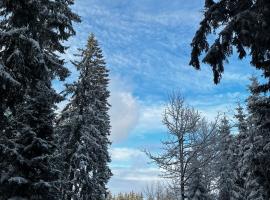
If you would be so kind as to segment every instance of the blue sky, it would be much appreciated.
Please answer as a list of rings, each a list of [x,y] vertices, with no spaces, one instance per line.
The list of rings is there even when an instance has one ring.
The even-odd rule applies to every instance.
[[[162,115],[168,94],[174,90],[181,91],[187,103],[195,107],[206,117],[213,119],[218,112],[227,112],[232,115],[236,100],[243,101],[247,95],[246,88],[250,74],[258,73],[249,64],[248,60],[240,61],[234,56],[226,66],[221,84],[214,86],[210,66],[202,66],[202,70],[197,71],[188,65],[190,53],[190,43],[202,16],[203,0],[193,0],[189,1],[179,0],[76,0],[73,8],[82,18],[82,23],[74,25],[78,34],[67,42],[70,47],[65,56],[66,61],[74,59],[73,55],[78,47],[84,47],[88,36],[92,32],[96,35],[104,54],[110,74],[111,81],[110,86],[111,95],[110,102],[112,106],[110,111],[112,130],[111,139],[113,143],[110,150],[112,161],[110,165],[114,175],[109,184],[109,188],[113,193],[129,191],[141,191],[145,185],[160,179],[158,176],[159,172],[155,165],[151,164],[141,150],[150,149],[154,152],[159,152],[160,142],[166,135],[166,129],[161,123]],[[67,64],[73,73],[67,80],[72,81],[76,79],[77,73],[71,65]],[[60,82],[54,82],[55,89],[62,90]]]

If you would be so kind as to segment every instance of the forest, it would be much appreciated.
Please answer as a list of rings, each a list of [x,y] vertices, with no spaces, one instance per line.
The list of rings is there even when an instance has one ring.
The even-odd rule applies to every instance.
[[[221,84],[225,70],[232,56],[237,56],[240,62],[248,58],[252,68],[256,68],[260,75],[249,74],[248,96],[243,103],[239,101],[233,111],[233,122],[226,112],[216,112],[215,118],[210,120],[187,100],[181,91],[175,90],[170,91],[162,115],[162,123],[166,130],[166,138],[159,143],[162,147],[159,153],[146,149],[142,152],[160,171],[160,176],[164,181],[145,186],[141,192],[134,191],[117,193],[110,191],[108,184],[114,174],[111,168],[111,160],[110,148],[113,143],[110,138],[113,120],[109,113],[112,106],[109,101],[111,93],[110,88],[110,71],[95,33],[90,31],[82,49],[79,45],[72,61],[64,59],[69,47],[66,42],[77,36],[76,27],[82,23],[82,17],[73,10],[76,0],[0,0],[0,148],[0,200],[270,200],[270,194],[270,20],[270,0],[205,0],[201,20],[190,43],[189,70],[195,73],[207,65],[212,70],[213,84]],[[69,64],[77,71],[76,81],[71,82],[64,81],[74,75],[74,70],[70,70]],[[64,85],[63,91],[56,90],[53,83],[56,80]],[[60,110],[57,106],[62,102],[64,106]],[[106,60],[111,56],[106,52]]]

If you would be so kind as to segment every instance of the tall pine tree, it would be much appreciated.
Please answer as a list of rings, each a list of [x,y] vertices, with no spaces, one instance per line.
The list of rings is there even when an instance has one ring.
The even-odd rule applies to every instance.
[[[73,93],[70,101],[62,112],[61,117],[58,123],[58,130],[60,137],[60,143],[65,165],[64,169],[65,185],[63,188],[63,199],[90,200],[102,200],[106,198],[107,193],[106,188],[106,184],[112,174],[108,166],[110,159],[108,152],[108,146],[110,143],[108,138],[110,131],[110,122],[108,112],[109,107],[108,100],[109,95],[108,86],[108,71],[105,66],[105,62],[103,58],[101,49],[99,48],[98,43],[93,34],[89,38],[85,49],[81,50],[80,61],[74,63],[80,73],[78,81],[68,86],[67,91]]]
[[[54,141],[53,122],[54,117],[53,110],[54,104],[61,99],[51,87],[51,80],[59,77],[62,81],[68,74],[68,70],[63,66],[64,62],[55,53],[64,53],[66,47],[62,46],[62,41],[66,40],[75,33],[72,27],[72,21],[79,21],[79,17],[70,10],[69,6],[73,4],[72,0],[67,1],[59,0],[52,1],[26,0],[17,0],[13,1],[5,0],[0,1],[1,16],[0,31],[0,86],[1,98],[0,115],[1,119],[0,150],[0,199],[57,199],[57,190],[58,174],[57,170],[53,169],[49,161],[52,157],[55,145]]]
[[[270,162],[270,117],[269,113],[270,109],[270,98],[266,95],[261,95],[258,91],[259,84],[256,78],[252,78],[252,83],[249,88],[251,93],[250,97],[248,98],[249,124],[249,135],[252,146],[250,157],[250,165],[252,181],[256,181],[259,188],[263,188],[264,192],[260,192],[266,199],[270,199],[270,171],[267,166],[269,166]]]
[[[190,178],[188,186],[187,195],[187,199],[190,200],[210,200],[210,197],[207,190],[205,186],[206,185],[203,179],[202,173],[200,169],[200,164],[196,155],[192,160],[191,164],[192,166],[193,171]]]
[[[232,139],[230,133],[230,127],[229,122],[225,116],[221,121],[220,128],[219,127],[220,143],[220,168],[219,189],[219,200],[229,200],[232,195],[232,172],[230,160],[230,157],[232,153],[231,150]]]
[[[239,133],[237,137],[239,146],[238,147],[238,155],[239,159],[237,167],[238,165],[239,172],[238,179],[234,179],[239,182],[234,182],[234,186],[239,186],[238,189],[233,191],[239,196],[235,199],[256,200],[262,200],[267,199],[265,193],[264,189],[262,185],[259,181],[259,178],[255,174],[252,165],[254,158],[257,157],[258,153],[256,150],[256,146],[254,138],[256,131],[257,127],[254,122],[256,121],[252,113],[256,110],[255,106],[260,98],[260,96],[256,89],[259,85],[256,79],[252,78],[252,83],[249,89],[252,93],[248,99],[248,109],[249,115],[246,117],[241,106],[237,107],[237,113],[235,116],[238,121],[238,127]]]
[[[236,107],[236,112],[235,117],[237,121],[238,135],[235,136],[233,142],[233,153],[231,156],[230,160],[233,167],[233,180],[232,191],[232,195],[231,199],[234,200],[245,200],[247,192],[245,182],[246,184],[246,176],[247,172],[249,169],[245,167],[244,163],[247,161],[244,161],[244,157],[248,149],[248,131],[246,119],[246,116],[244,112],[243,108],[239,103],[237,109]]]

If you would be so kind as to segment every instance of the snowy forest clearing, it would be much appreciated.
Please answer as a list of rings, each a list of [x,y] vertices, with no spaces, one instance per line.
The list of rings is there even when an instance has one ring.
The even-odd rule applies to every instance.
[[[208,76],[196,81],[197,73],[191,69],[175,68],[175,64],[167,54],[157,54],[159,50],[175,55],[175,45],[177,37],[162,31],[165,26],[167,31],[182,32],[192,33],[187,29],[171,29],[174,24],[170,20],[183,22],[193,2],[173,1],[169,3],[162,0],[152,4],[124,2],[122,0],[110,2],[91,0],[93,7],[88,1],[58,0],[53,1],[27,0],[14,1],[2,0],[0,4],[0,46],[0,100],[0,200],[166,200],[270,200],[270,99],[269,95],[270,85],[270,2],[266,0],[251,1],[217,0],[205,0],[198,30],[193,33],[194,37],[188,50],[190,65],[204,73],[201,62],[210,66],[213,73],[214,83],[220,85],[207,87],[203,92],[198,93]],[[224,108],[219,112],[214,109],[215,115],[211,120],[205,117],[205,113],[194,105],[202,93],[209,95],[202,104],[211,106],[218,95],[210,96],[212,87],[220,88],[225,78],[231,55],[237,55],[240,63],[244,63],[244,58],[248,59],[252,67],[258,69],[258,74],[251,74],[245,67],[243,73],[249,75],[249,82],[245,101],[239,101],[232,114],[228,114]],[[116,104],[110,104],[109,97],[116,91],[109,89],[111,74],[133,78],[136,97],[122,92],[115,101],[125,101],[127,107],[117,106],[119,117],[118,126],[130,132],[126,139],[127,155],[119,153],[117,160],[123,159],[122,163],[112,160],[108,149],[119,147],[117,142],[111,141],[109,137],[116,123],[109,111]],[[147,186],[136,192],[128,191],[125,187],[132,188],[135,181],[148,182],[149,176],[144,176],[136,169],[144,166],[140,163],[143,155],[152,161],[163,181]],[[157,112],[148,111],[163,124],[163,129],[159,126],[149,135],[149,126],[157,125],[149,123],[149,112],[135,119],[129,116],[128,109],[142,111],[135,102],[143,102],[149,106],[156,102],[164,103]],[[234,80],[234,91],[238,91],[239,83],[248,78],[231,75],[229,80]],[[123,192],[114,190],[112,186],[108,187],[109,180],[116,177]],[[144,124],[133,129],[127,128],[125,123],[129,120]],[[171,75],[175,79],[183,80],[179,85],[163,81]],[[72,36],[80,38],[72,42],[70,47],[75,55],[70,57],[67,45]],[[124,168],[134,165],[135,173],[123,174]],[[173,10],[164,15],[165,3]],[[139,140],[144,142],[144,152],[139,149]],[[128,8],[131,4],[139,10],[139,14]],[[159,16],[146,16],[152,12],[162,12]],[[177,62],[188,63],[181,54]],[[173,11],[186,7],[187,13]],[[142,26],[144,31],[139,41],[133,38],[139,37]],[[114,12],[120,8],[127,13],[121,14]],[[153,49],[147,49],[149,41],[158,41],[150,45]],[[138,161],[123,160],[135,156]],[[91,32],[77,31],[91,27]],[[57,110],[56,105],[61,103],[63,108]],[[96,16],[88,20],[88,13]],[[126,69],[121,69],[122,64],[129,65]],[[102,41],[102,50],[96,36]],[[230,94],[232,85],[226,85]],[[103,47],[106,57],[107,65],[103,56]],[[80,34],[88,35],[81,40]],[[222,95],[221,101],[228,102]],[[123,22],[115,20],[124,17]],[[172,38],[171,42],[167,42],[166,38]],[[134,54],[132,48],[139,49]],[[118,29],[124,32],[115,34]],[[132,153],[131,148],[138,150]],[[170,95],[164,99],[165,93]]]

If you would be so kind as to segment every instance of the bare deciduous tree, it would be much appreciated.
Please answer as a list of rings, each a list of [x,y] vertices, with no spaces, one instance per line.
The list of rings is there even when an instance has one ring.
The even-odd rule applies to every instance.
[[[169,101],[164,112],[163,123],[168,128],[168,139],[162,142],[163,148],[163,152],[158,155],[153,155],[151,152],[147,151],[146,152],[150,159],[154,161],[164,172],[161,176],[174,180],[175,184],[179,191],[179,199],[184,200],[186,197],[185,192],[188,181],[194,171],[191,166],[191,162],[192,158],[197,157],[201,168],[213,158],[214,152],[209,151],[209,147],[216,133],[217,120],[213,123],[209,124],[205,119],[200,116],[199,112],[192,107],[185,105],[184,98],[178,93],[172,93],[169,97]]]
[[[158,183],[152,183],[148,185],[144,188],[144,196],[146,200],[175,200],[176,198],[174,194],[174,192],[172,188],[170,188],[168,184],[160,182],[156,182]]]

